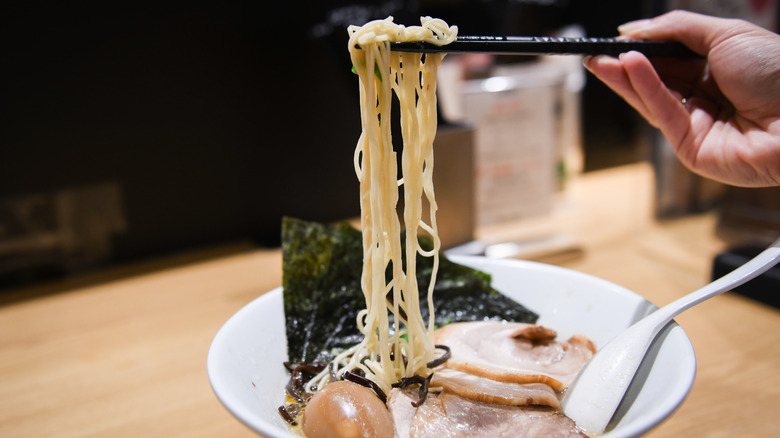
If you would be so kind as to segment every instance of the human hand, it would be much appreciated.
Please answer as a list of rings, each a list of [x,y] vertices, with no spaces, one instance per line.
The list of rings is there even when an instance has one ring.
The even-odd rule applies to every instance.
[[[650,20],[640,20],[618,27],[622,37],[639,39],[679,41],[706,58],[698,60],[662,58],[650,60],[638,52],[625,53],[616,58],[603,55],[585,58],[585,67],[623,98],[654,126],[660,129],[684,164],[695,173],[728,184],[747,187],[780,186],[780,36],[742,20],[717,18],[683,11],[674,11]]]

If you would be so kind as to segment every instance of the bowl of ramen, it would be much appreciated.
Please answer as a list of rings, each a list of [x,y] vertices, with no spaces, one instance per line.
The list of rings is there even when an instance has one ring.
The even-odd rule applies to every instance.
[[[282,365],[288,358],[282,289],[278,288],[264,294],[244,307],[228,320],[215,337],[208,354],[208,375],[214,391],[220,401],[236,418],[261,435],[271,437],[300,437],[280,415],[279,409],[285,402],[285,389],[291,373]],[[639,295],[620,286],[586,274],[560,267],[525,261],[462,256],[451,256],[452,261],[490,274],[493,286],[504,295],[521,303],[539,315],[537,324],[554,329],[561,339],[580,334],[591,340],[597,348],[634,322],[657,308]],[[673,413],[689,393],[695,377],[695,355],[689,339],[681,327],[672,322],[656,339],[609,428],[602,436],[611,438],[638,436],[652,429]]]
[[[227,409],[250,428],[265,436],[393,438],[459,436],[519,437],[586,436],[561,410],[561,398],[583,365],[614,336],[656,308],[641,297],[614,284],[570,270],[536,263],[475,257],[447,257],[440,249],[433,182],[433,141],[436,131],[436,70],[444,54],[392,52],[390,42],[422,42],[435,45],[451,44],[458,30],[439,19],[421,16],[421,26],[401,26],[389,18],[349,27],[348,50],[359,82],[362,132],[354,154],[355,172],[360,184],[361,231],[344,224],[326,226],[285,217],[282,226],[283,286],[257,298],[230,318],[215,337],[208,355],[208,373],[214,392]],[[604,437],[638,436],[657,425],[680,405],[692,386],[696,357],[684,331],[672,322],[657,336]],[[391,140],[393,97],[398,99],[403,146],[399,165]]]

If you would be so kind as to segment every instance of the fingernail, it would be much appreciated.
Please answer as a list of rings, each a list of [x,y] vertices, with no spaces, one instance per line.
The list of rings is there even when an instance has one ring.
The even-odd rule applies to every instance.
[[[641,19],[622,24],[622,25],[618,26],[618,30],[621,35],[625,35],[635,33],[639,31],[643,28],[647,27],[651,20],[649,19]]]
[[[584,58],[583,56],[582,62],[583,66],[588,70],[590,70],[590,69],[589,65],[588,65],[593,57],[594,56],[585,56]]]

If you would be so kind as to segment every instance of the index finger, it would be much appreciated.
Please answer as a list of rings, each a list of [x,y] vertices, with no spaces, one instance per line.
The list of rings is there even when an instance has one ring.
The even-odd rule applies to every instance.
[[[643,106],[651,118],[673,146],[677,149],[679,144],[683,144],[691,131],[691,121],[689,113],[676,95],[661,81],[649,60],[638,52],[629,52],[621,55],[620,59],[633,89],[642,102]]]

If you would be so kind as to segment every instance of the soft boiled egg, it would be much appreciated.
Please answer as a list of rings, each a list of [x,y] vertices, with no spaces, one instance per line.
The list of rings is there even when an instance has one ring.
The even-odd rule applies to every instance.
[[[302,429],[307,438],[392,438],[394,434],[392,421],[386,406],[371,389],[349,381],[337,381],[329,384],[317,391],[307,404],[302,421]]]

